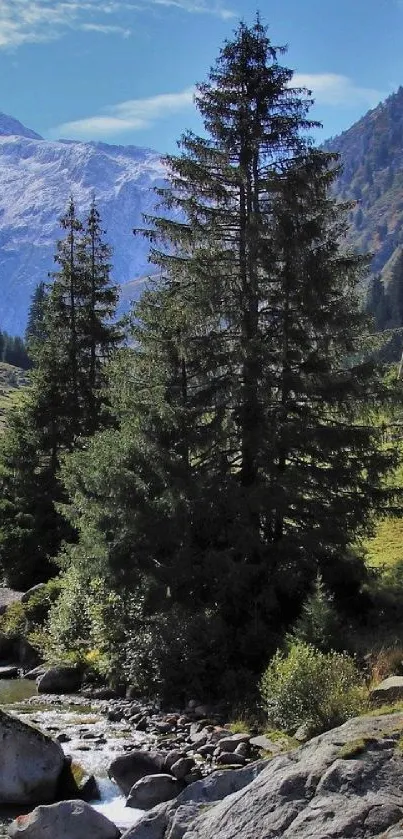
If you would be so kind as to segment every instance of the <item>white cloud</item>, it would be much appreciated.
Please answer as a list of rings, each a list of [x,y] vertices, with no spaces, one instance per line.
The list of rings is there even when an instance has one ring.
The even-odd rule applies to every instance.
[[[160,94],[149,98],[129,100],[104,109],[104,113],[65,123],[56,127],[50,134],[54,137],[64,137],[72,139],[96,139],[121,134],[130,130],[134,131],[146,128],[168,115],[180,112],[192,106],[194,94],[194,88],[187,88],[183,92]]]
[[[233,12],[221,5],[222,0],[0,0],[0,48],[17,47],[25,43],[42,42],[52,40],[61,36],[66,29],[79,29],[87,31],[95,31],[105,34],[116,34],[127,38],[130,33],[130,21],[133,15],[156,6],[174,7],[189,13],[212,14],[225,19],[234,16]]]
[[[116,25],[111,25],[96,23],[85,23],[80,25],[80,29],[83,31],[91,31],[96,32],[107,35],[110,34],[121,34],[124,38],[128,38],[131,34],[131,29]]]
[[[322,105],[345,106],[365,105],[371,108],[375,106],[385,97],[386,93],[377,89],[358,86],[348,77],[344,75],[332,73],[311,74],[295,73],[290,86],[301,87],[305,87],[312,91],[313,97],[318,104]]]

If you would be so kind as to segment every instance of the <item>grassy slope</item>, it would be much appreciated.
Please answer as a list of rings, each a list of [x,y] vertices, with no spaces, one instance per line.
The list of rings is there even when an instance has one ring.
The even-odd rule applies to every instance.
[[[366,546],[369,566],[381,569],[390,569],[398,563],[403,561],[403,518],[391,517],[379,521],[376,532],[373,538],[367,541]]]
[[[28,384],[28,375],[26,371],[3,362],[0,362],[0,432],[4,429],[6,420],[6,413],[8,409],[17,404],[21,397],[23,390]]]

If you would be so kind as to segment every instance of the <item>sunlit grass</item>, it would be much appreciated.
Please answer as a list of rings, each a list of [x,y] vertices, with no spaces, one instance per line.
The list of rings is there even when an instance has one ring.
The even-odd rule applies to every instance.
[[[375,535],[364,544],[366,552],[368,566],[386,570],[390,568],[403,560],[403,517],[388,517],[380,520],[377,526]]]

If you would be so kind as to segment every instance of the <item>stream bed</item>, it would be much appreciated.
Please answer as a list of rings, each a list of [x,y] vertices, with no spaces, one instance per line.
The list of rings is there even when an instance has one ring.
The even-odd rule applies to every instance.
[[[106,710],[105,703],[89,702],[85,706],[83,697],[71,696],[60,698],[38,696],[35,682],[24,679],[0,680],[0,708],[6,712],[14,714],[27,723],[31,723],[59,741],[66,755],[71,756],[73,761],[81,766],[86,774],[95,776],[101,798],[90,802],[95,809],[101,812],[122,830],[135,824],[144,813],[140,810],[125,807],[126,799],[120,792],[116,784],[109,779],[107,773],[108,767],[114,758],[149,738],[129,728],[124,720],[118,723],[110,722],[102,711]],[[10,820],[10,815],[0,813],[0,836],[5,836],[5,826]]]

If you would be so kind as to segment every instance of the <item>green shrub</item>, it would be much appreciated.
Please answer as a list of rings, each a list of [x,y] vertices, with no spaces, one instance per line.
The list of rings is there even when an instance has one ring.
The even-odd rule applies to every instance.
[[[24,606],[26,616],[30,626],[41,627],[43,626],[48,617],[50,609],[57,600],[60,594],[62,587],[62,582],[60,578],[53,578],[34,592]]]
[[[43,632],[43,628],[47,620],[51,606],[58,598],[61,588],[61,583],[60,579],[53,579],[48,582],[31,596],[28,601],[24,603],[17,601],[9,605],[4,613],[0,618],[0,630],[6,634],[9,638],[27,637],[30,641],[30,635],[34,636]]]
[[[28,630],[28,626],[25,608],[25,605],[19,601],[10,604],[0,619],[0,629],[8,638],[17,638],[25,634]]]
[[[48,634],[43,651],[46,658],[50,661],[67,661],[79,659],[85,654],[89,645],[89,622],[86,608],[88,593],[86,584],[82,576],[73,566],[67,571],[62,579],[60,594],[50,609],[47,630]]]
[[[289,731],[295,731],[299,725],[307,723],[315,733],[327,730],[340,724],[363,711],[366,705],[367,691],[363,684],[354,660],[348,654],[335,652],[323,653],[311,645],[303,643],[294,643],[286,654],[277,652],[263,675],[260,685],[260,690],[264,708],[270,722]]]

